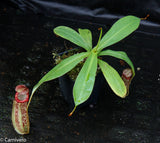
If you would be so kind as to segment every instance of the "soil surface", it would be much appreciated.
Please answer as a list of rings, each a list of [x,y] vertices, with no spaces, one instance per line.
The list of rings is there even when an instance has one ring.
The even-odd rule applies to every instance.
[[[70,26],[75,29],[80,28],[87,28],[93,31],[93,39],[98,39],[99,32],[97,28],[103,27],[105,33],[113,23],[107,23],[107,26],[99,24],[71,20],[54,17],[45,17],[41,15],[27,15],[17,9],[12,8],[2,4],[0,7],[0,142],[6,142],[10,139],[23,139],[24,142],[31,143],[115,143],[160,143],[160,73],[159,69],[160,61],[159,55],[160,51],[159,43],[160,39],[160,31],[153,32],[156,29],[145,29],[141,28],[125,39],[109,48],[125,51],[134,63],[136,71],[136,75],[131,85],[129,96],[124,99],[117,97],[110,89],[106,83],[103,94],[99,96],[96,107],[91,108],[87,106],[77,110],[71,117],[67,117],[71,110],[61,94],[59,87],[58,79],[46,83],[40,87],[33,97],[29,110],[30,124],[31,122],[30,134],[22,136],[17,134],[14,130],[12,125],[11,118],[12,103],[14,98],[15,93],[14,89],[17,84],[24,84],[32,90],[32,88],[40,79],[40,78],[54,66],[54,62],[52,56],[52,52],[57,53],[62,52],[67,48],[73,48],[74,46],[53,34],[53,28],[59,25],[63,25]],[[113,58],[114,61],[119,65],[119,61]]]

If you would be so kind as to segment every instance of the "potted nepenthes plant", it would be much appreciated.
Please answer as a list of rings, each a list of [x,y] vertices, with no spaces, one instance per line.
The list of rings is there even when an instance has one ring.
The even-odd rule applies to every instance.
[[[78,74],[74,83],[73,90],[74,107],[72,111],[69,115],[70,116],[72,115],[76,108],[78,106],[86,101],[90,96],[93,90],[94,85],[97,72],[97,68],[101,70],[106,80],[113,91],[118,97],[124,98],[128,95],[129,91],[129,86],[131,81],[135,75],[134,67],[131,61],[125,52],[121,51],[114,51],[106,48],[118,42],[126,37],[133,32],[139,27],[141,19],[137,17],[129,15],[131,16],[126,16],[120,19],[115,23],[113,25],[109,30],[109,31],[102,36],[102,27],[100,30],[100,34],[99,39],[96,46],[92,46],[92,34],[90,30],[86,29],[78,29],[78,32],[66,26],[59,26],[53,29],[55,34],[71,42],[84,49],[84,52],[78,52],[62,60],[46,74],[42,78],[33,88],[28,104],[26,113],[24,114],[28,114],[28,108],[32,99],[33,95],[39,86],[48,81],[55,79],[64,75],[74,68],[83,60],[83,65]],[[99,56],[111,56],[122,60],[126,62],[131,68],[125,69],[121,77],[118,72],[111,66],[107,62],[102,60]],[[21,107],[19,102],[17,102],[17,108]],[[13,113],[13,121],[16,115]],[[19,114],[23,114],[20,111]],[[19,94],[22,95],[24,94]],[[28,129],[27,132],[28,134]]]
[[[118,42],[126,37],[138,28],[141,19],[137,17],[133,16],[126,16],[117,21],[106,34],[102,38],[102,29],[101,29],[99,38],[98,42],[96,46],[92,47],[92,34],[90,30],[86,29],[78,29],[78,32],[77,32],[71,28],[64,26],[59,26],[53,29],[55,34],[85,49],[86,52],[77,53],[63,60],[52,69],[34,86],[28,105],[29,106],[31,100],[34,93],[39,86],[45,82],[52,80],[56,78],[60,77],[68,72],[76,66],[80,62],[85,59],[85,62],[76,79],[73,88],[73,95],[75,107],[74,108],[70,115],[73,113],[77,106],[81,104],[87,100],[90,96],[92,92],[94,86],[97,68],[99,66],[106,80],[113,91],[117,95],[122,98],[126,97],[128,93],[128,88],[125,83],[127,83],[121,77],[116,70],[107,63],[99,58],[101,56],[110,56],[118,58],[124,60],[131,68],[131,70],[124,71],[124,76],[126,72],[129,78],[125,78],[130,81],[134,77],[135,73],[134,67],[131,61],[128,57],[126,53],[121,51],[115,51],[107,49],[106,48]]]

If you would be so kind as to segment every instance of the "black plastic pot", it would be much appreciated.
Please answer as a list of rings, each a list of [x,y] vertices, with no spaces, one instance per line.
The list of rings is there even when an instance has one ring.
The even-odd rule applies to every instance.
[[[92,93],[87,101],[78,106],[78,108],[84,107],[87,106],[94,107],[97,103],[99,95],[103,95],[105,91],[106,87],[105,87],[107,83],[102,72],[98,72],[98,74],[96,76],[94,87]],[[70,108],[73,109],[74,105],[73,92],[74,81],[70,78],[68,74],[65,74],[65,75],[59,78],[59,84],[62,95],[67,103],[68,103]],[[119,72],[122,73],[122,69],[125,67],[122,68],[118,61],[118,64],[114,58],[114,62],[109,56],[109,58],[103,57],[103,61],[104,60],[110,63],[116,67],[118,67]],[[68,50],[67,50],[63,52],[58,54],[60,56],[64,55],[62,54],[67,54],[72,52],[73,54],[74,52],[76,53],[83,50],[81,47],[75,47],[75,48]]]
[[[98,100],[99,95],[103,94],[104,90],[103,91],[104,87],[105,80],[102,74],[103,73],[98,73],[96,77],[96,78],[94,86],[92,93],[87,101],[78,106],[78,108],[80,108],[86,106],[94,107],[96,104]],[[74,106],[73,94],[72,90],[73,91],[74,82],[67,74],[59,78],[59,84],[62,95],[68,104],[69,104],[70,108],[73,108]]]

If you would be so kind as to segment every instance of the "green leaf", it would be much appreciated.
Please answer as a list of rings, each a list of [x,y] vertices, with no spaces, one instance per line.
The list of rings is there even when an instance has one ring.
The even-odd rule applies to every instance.
[[[99,56],[104,56],[104,55],[108,56],[112,56],[116,58],[124,60],[131,68],[133,73],[133,77],[135,74],[135,72],[134,67],[132,62],[129,58],[125,52],[121,51],[106,50],[101,52],[100,51]]]
[[[115,23],[113,25],[110,29],[103,37],[99,44],[98,51],[100,51],[105,48],[109,46],[118,42],[126,37],[138,28],[140,23],[140,18],[133,16],[128,16],[124,17],[120,19]]]
[[[126,97],[127,91],[126,87],[122,79],[116,70],[107,63],[101,60],[98,60],[99,65],[101,69],[106,80],[111,88],[115,94],[122,98]]]
[[[81,38],[82,36],[88,46],[90,50],[91,48],[92,50],[92,34],[90,30],[88,29],[78,29],[79,32],[81,36]]]
[[[73,94],[75,106],[76,106],[86,101],[89,97],[90,96],[93,89],[94,84],[95,80],[96,73],[97,67],[97,54],[93,52],[92,51],[90,55],[84,64],[79,74],[78,75],[73,88]]]
[[[81,35],[71,28],[66,26],[59,26],[55,28],[53,29],[55,30],[53,30],[55,34],[61,37],[70,41],[71,42],[72,42],[77,45],[87,50],[88,52],[90,49],[90,48],[86,42],[82,37]]]
[[[79,53],[72,56],[63,60],[57,65],[52,69],[45,75],[42,78],[33,88],[29,103],[28,102],[28,106],[29,106],[31,99],[34,93],[40,85],[44,83],[45,82],[52,80],[61,76],[65,74],[72,69],[81,61],[89,55],[89,53],[87,52],[81,52],[83,53]]]
[[[46,74],[38,83],[38,84],[42,84],[44,82],[52,80],[65,74],[72,69],[81,61],[86,57],[87,57],[89,53],[85,52],[81,52],[83,53],[79,53],[67,58],[63,60],[57,65]]]

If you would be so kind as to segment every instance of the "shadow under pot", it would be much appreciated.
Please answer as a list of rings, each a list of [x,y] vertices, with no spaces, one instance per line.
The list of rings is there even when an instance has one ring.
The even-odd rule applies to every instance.
[[[100,94],[103,94],[104,88],[105,79],[104,78],[102,73],[101,72],[97,74],[95,81],[94,87],[92,92],[90,96],[87,101],[86,101],[78,106],[77,108],[79,108],[83,107],[88,106],[92,108],[97,104],[98,98]],[[69,106],[72,110],[74,106],[73,91],[73,88],[75,81],[70,78],[67,74],[59,78],[59,84],[61,93],[65,100],[69,105]]]

